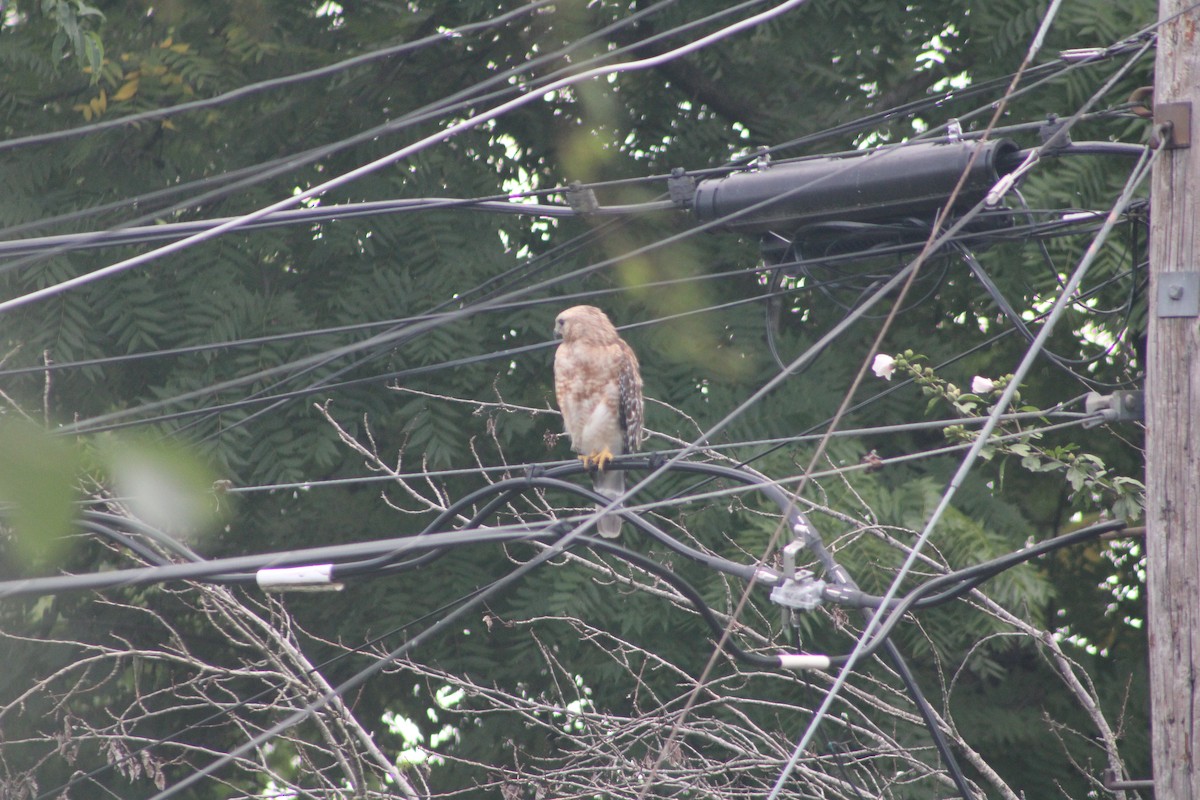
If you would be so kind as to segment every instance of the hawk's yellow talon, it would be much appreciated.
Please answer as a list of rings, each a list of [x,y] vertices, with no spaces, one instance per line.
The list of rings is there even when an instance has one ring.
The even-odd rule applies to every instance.
[[[605,447],[601,451],[589,454],[582,454],[577,456],[582,463],[585,469],[591,470],[593,468],[599,471],[603,471],[606,465],[615,457],[609,448]]]
[[[603,471],[605,467],[614,457],[610,449],[606,447],[599,452],[592,454],[590,457],[595,466],[598,471]]]

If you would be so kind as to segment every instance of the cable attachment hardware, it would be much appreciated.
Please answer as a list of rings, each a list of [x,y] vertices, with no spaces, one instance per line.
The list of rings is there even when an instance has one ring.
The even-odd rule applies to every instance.
[[[1118,391],[1106,396],[1096,392],[1089,393],[1085,399],[1085,412],[1090,415],[1099,415],[1099,417],[1083,422],[1083,427],[1090,428],[1107,423],[1125,421],[1139,421],[1144,419],[1144,393],[1140,391]]]
[[[1065,121],[1061,120],[1056,114],[1048,114],[1045,122],[1039,127],[1038,131],[1043,153],[1049,155],[1069,148],[1072,143]]]
[[[946,131],[946,141],[950,143],[957,143],[962,141],[963,133],[961,122],[956,118],[952,118],[947,122]]]
[[[259,569],[255,574],[257,584],[262,590],[270,592],[307,591],[341,591],[345,586],[333,578],[333,564],[317,564],[292,567]]]
[[[574,181],[569,186],[566,193],[566,199],[570,207],[579,214],[587,214],[596,212],[600,206],[593,190],[589,187],[585,187],[578,181]]]
[[[1089,47],[1087,48],[1082,48],[1063,50],[1059,52],[1059,59],[1069,64],[1098,60],[1107,57],[1109,54],[1107,49],[1102,47]]]
[[[796,556],[805,546],[801,540],[794,540],[782,548],[783,565],[782,569],[783,581],[773,587],[769,595],[772,602],[782,606],[783,624],[794,628],[799,626],[799,614],[803,611],[809,611],[821,604],[825,581],[814,578],[813,574],[809,569],[796,569]]]
[[[695,178],[687,174],[685,169],[681,167],[674,167],[667,182],[669,197],[671,201],[681,208],[692,208],[696,187]]]
[[[1155,103],[1153,110],[1153,123],[1157,131],[1150,136],[1150,147],[1159,147],[1157,130],[1163,130],[1165,139],[1162,145],[1169,150],[1190,148],[1191,142],[1191,115],[1192,107],[1190,102]]]

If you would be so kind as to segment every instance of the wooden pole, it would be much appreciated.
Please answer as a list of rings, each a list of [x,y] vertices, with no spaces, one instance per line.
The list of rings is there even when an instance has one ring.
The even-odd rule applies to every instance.
[[[1200,674],[1200,331],[1200,147],[1190,147],[1190,103],[1200,108],[1200,13],[1190,0],[1159,0],[1160,21],[1182,13],[1159,29],[1154,96],[1155,123],[1175,120],[1166,138],[1169,149],[1161,154],[1153,173],[1150,248],[1151,289],[1147,359],[1146,408],[1148,621],[1155,797],[1164,800],[1200,800],[1200,695],[1196,684]]]

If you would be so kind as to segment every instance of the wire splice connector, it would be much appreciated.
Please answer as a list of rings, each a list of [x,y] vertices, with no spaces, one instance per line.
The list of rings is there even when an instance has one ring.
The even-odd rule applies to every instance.
[[[261,569],[256,572],[256,580],[259,587],[265,591],[339,591],[344,588],[343,583],[332,581],[333,564],[320,564],[294,567]]]
[[[822,603],[826,582],[813,577],[813,573],[808,570],[799,570],[791,577],[784,578],[783,582],[772,588],[770,595],[771,601],[794,611],[810,611]]]
[[[667,181],[669,197],[674,204],[681,208],[692,208],[696,187],[696,182],[694,178],[686,173],[685,169],[681,167],[672,168],[671,174]]]
[[[1083,427],[1090,428],[1106,423],[1126,421],[1139,421],[1144,419],[1144,391],[1118,391],[1106,396],[1096,392],[1089,393],[1085,399],[1085,412],[1090,415],[1097,415],[1099,417],[1082,422]]]
[[[810,611],[822,602],[825,581],[814,578],[813,573],[806,569],[796,569],[796,555],[806,546],[802,540],[796,539],[782,547],[782,581],[772,588],[769,596],[771,601],[783,607],[783,624],[797,627],[799,622],[797,616],[802,611]]]

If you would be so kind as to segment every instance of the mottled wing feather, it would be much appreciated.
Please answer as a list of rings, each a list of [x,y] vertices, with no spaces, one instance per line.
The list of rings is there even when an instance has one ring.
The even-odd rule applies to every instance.
[[[637,357],[627,343],[622,340],[618,343],[620,348],[618,378],[619,418],[624,436],[624,453],[638,453],[643,433],[643,387]]]

